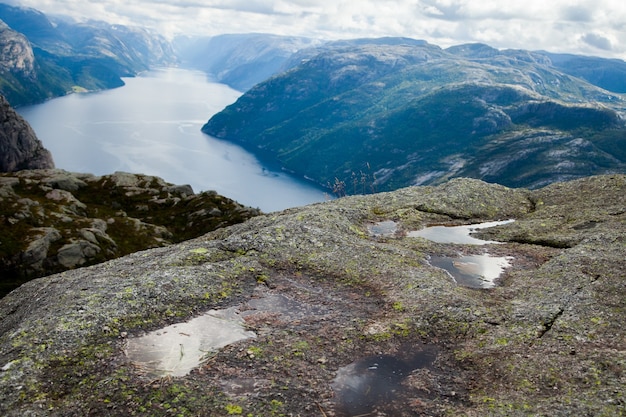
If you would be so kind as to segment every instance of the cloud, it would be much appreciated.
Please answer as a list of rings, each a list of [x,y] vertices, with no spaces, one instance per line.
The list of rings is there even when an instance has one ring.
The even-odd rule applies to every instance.
[[[586,6],[577,5],[571,6],[567,5],[561,9],[562,19],[567,21],[578,22],[592,22],[593,18],[594,11],[592,7]]]
[[[614,48],[610,39],[602,35],[595,33],[587,33],[580,38],[585,43],[595,48],[600,49],[606,51],[610,51]]]
[[[626,6],[622,0],[526,0],[518,2],[506,2],[491,0],[209,0],[7,0],[13,3],[35,8],[47,13],[66,14],[76,18],[95,18],[113,23],[145,25],[171,36],[178,33],[210,36],[225,33],[242,33],[259,32],[338,39],[362,37],[401,36],[422,39],[444,47],[467,42],[483,42],[495,47],[578,53],[598,53],[605,56],[626,58]]]

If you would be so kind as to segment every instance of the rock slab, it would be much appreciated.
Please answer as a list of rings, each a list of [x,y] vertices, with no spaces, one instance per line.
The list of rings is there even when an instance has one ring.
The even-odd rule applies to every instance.
[[[90,267],[76,269],[28,282],[0,301],[0,414],[11,416],[125,415],[150,416],[183,415],[240,415],[349,416],[357,413],[380,416],[520,416],[623,415],[626,410],[626,265],[626,175],[609,175],[561,183],[537,190],[511,189],[475,180],[457,179],[437,187],[412,187],[388,193],[345,198],[256,217],[185,242],[141,252]],[[257,335],[206,354],[203,364],[184,376],[155,379],[124,353],[130,339],[220,308],[229,310]],[[456,284],[446,272],[429,264],[430,257],[485,254],[510,257],[510,265],[490,289],[473,289]],[[507,219],[513,222],[477,232],[474,237],[501,243],[477,245],[432,242],[408,234],[428,225],[459,225]],[[381,223],[386,233],[371,233]],[[197,337],[192,331],[180,337]]]

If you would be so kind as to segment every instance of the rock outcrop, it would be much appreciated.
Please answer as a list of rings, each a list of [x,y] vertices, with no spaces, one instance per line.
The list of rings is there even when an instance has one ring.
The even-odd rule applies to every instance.
[[[456,179],[437,187],[411,187],[388,193],[351,197],[260,216],[182,243],[137,253],[116,260],[30,281],[0,301],[0,413],[9,416],[126,415],[149,416],[184,415],[248,415],[349,416],[358,415],[428,416],[622,415],[626,409],[626,264],[626,175],[609,175],[556,184],[537,190],[511,189],[474,180]],[[203,363],[184,376],[159,378],[149,368],[159,361],[157,345],[146,346],[143,363],[131,356],[130,348],[141,351],[138,336],[214,309],[229,309],[211,314],[242,322],[257,335],[205,354]],[[474,266],[461,256],[502,256],[509,265],[491,288],[470,288],[434,264],[436,259],[449,258],[449,266],[470,273]],[[477,233],[478,238],[501,242],[482,245],[435,243],[412,233],[428,225],[454,225],[506,219],[515,220]],[[201,338],[204,328],[189,330],[169,330],[181,343],[164,347],[175,353],[170,367],[194,354],[184,343]],[[41,229],[42,246],[56,237],[52,230]],[[83,227],[97,237],[98,224]]]
[[[35,62],[34,54],[30,44],[24,35],[12,30],[0,19],[0,73],[8,72],[12,72],[20,74],[24,77],[34,78],[35,74],[35,70],[34,66]]]
[[[0,176],[0,295],[29,279],[69,269],[96,263],[145,249],[167,245],[204,234],[215,229],[243,221],[260,213],[255,209],[245,207],[214,192],[194,193],[189,185],[176,186],[156,177],[117,172],[111,175],[98,176],[52,170],[26,170]]]
[[[10,172],[25,169],[41,169],[54,168],[54,163],[51,154],[43,145],[30,126],[10,105],[4,97],[0,94],[0,172]]]

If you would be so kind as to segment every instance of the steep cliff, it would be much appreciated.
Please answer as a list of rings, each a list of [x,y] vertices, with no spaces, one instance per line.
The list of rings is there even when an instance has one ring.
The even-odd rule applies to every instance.
[[[2,73],[9,72],[17,73],[24,77],[34,77],[34,54],[31,46],[25,36],[9,28],[4,22],[0,20],[0,70]]]
[[[53,160],[50,153],[36,136],[29,124],[13,109],[4,97],[0,94],[0,172],[9,172],[27,169],[39,169],[54,168]]]
[[[185,242],[32,281],[0,300],[0,412],[7,416],[127,415],[148,416],[185,415],[411,416],[592,415],[619,416],[626,410],[626,268],[626,175],[611,175],[555,184],[538,190],[511,189],[474,180],[456,179],[436,187],[411,187],[388,193],[351,197],[257,217]],[[419,236],[427,225],[447,226],[505,219],[515,220],[474,233],[484,244],[436,242]],[[480,270],[479,260],[492,257],[503,271],[497,279]],[[222,336],[222,327],[228,335],[239,333],[244,340],[205,347]],[[180,368],[195,356],[197,362],[189,373]],[[204,321],[196,327],[182,323],[194,317]]]

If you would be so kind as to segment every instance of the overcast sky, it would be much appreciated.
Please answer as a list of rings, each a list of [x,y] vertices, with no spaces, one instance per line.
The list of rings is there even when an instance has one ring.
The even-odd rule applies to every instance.
[[[328,39],[342,39],[360,37],[400,36],[422,39],[443,47],[470,42],[482,42],[498,48],[514,48],[574,53],[626,59],[626,6],[624,0],[521,0],[517,1],[467,0],[18,0],[3,0],[6,3],[31,7],[45,12],[70,15],[76,18],[90,18],[116,23],[151,27],[168,36],[177,34],[206,35],[233,33],[265,32],[286,35],[298,35]]]

